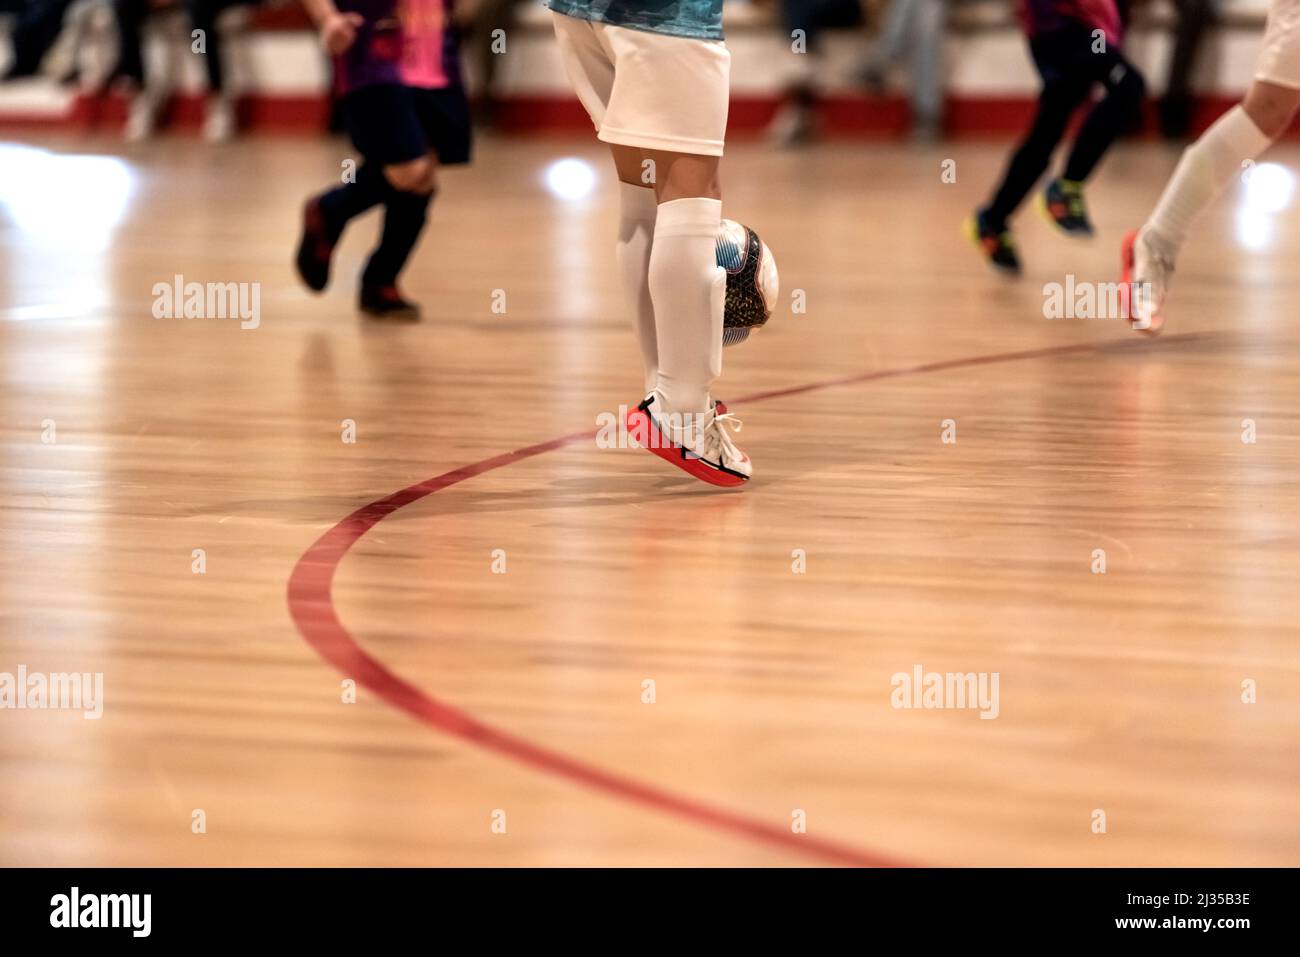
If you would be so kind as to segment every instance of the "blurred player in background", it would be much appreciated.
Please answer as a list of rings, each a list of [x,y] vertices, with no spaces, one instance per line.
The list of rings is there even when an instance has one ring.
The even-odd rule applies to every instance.
[[[1020,275],[1021,265],[1007,221],[1042,176],[1073,115],[1098,83],[1105,86],[1105,95],[1090,110],[1072,146],[1061,174],[1049,181],[1041,196],[1041,206],[1059,229],[1070,236],[1091,236],[1093,232],[1081,187],[1112,143],[1139,118],[1145,86],[1140,74],[1120,51],[1125,27],[1116,0],[1019,0],[1020,18],[1029,40],[1031,54],[1043,83],[1032,127],[1013,155],[1002,180],[988,204],[975,212],[967,221],[965,230],[993,267],[1006,275]]]
[[[310,199],[305,206],[303,231],[296,262],[302,281],[315,292],[328,285],[332,253],[348,221],[378,205],[384,206],[384,224],[379,244],[371,253],[360,280],[359,307],[363,313],[381,317],[415,319],[420,309],[401,294],[396,282],[424,227],[437,184],[438,167],[469,162],[472,136],[449,0],[343,0],[340,8],[331,0],[304,0],[327,50],[335,56],[336,79],[343,95],[341,108],[345,126],[362,158],[353,179]]]
[[[1187,147],[1148,221],[1125,237],[1122,249],[1123,280],[1140,288],[1132,290],[1130,323],[1137,330],[1157,335],[1163,325],[1163,305],[1176,259],[1194,219],[1243,169],[1244,164],[1258,157],[1289,128],[1300,106],[1300,0],[1273,0],[1267,20],[1263,48],[1257,60],[1254,81],[1243,100],[1218,119],[1197,141]]]
[[[722,218],[719,175],[728,111],[730,54],[722,41],[721,0],[549,0],[562,58],[574,89],[593,121],[599,139],[610,145],[620,183],[621,217],[616,252],[619,269],[636,313],[636,325],[645,367],[645,399],[628,417],[628,428],[642,446],[703,481],[720,486],[740,486],[751,476],[751,461],[733,443],[728,429],[740,424],[711,398],[711,388],[721,369],[726,272],[717,263],[716,242]]]

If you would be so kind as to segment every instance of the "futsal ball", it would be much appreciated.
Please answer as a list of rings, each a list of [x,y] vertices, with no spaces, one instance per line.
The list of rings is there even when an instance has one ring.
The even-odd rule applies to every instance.
[[[753,330],[763,326],[771,316],[779,288],[777,268],[770,250],[753,229],[732,220],[723,219],[716,240],[716,263],[727,272],[723,327],[723,345],[727,346],[745,341]]]

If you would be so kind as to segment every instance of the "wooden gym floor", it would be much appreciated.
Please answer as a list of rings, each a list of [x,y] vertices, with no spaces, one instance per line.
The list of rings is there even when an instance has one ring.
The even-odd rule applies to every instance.
[[[49,136],[0,147],[11,164],[0,231],[0,672],[103,672],[105,712],[0,711],[0,864],[796,865],[845,862],[953,865],[1300,865],[1300,457],[1300,206],[1250,213],[1240,188],[1212,211],[1179,267],[1166,337],[1148,343],[1111,320],[1045,320],[1044,283],[1114,279],[1118,238],[1148,210],[1178,153],[1152,143],[1123,146],[1107,162],[1089,192],[1101,237],[1083,244],[1055,237],[1028,207],[1017,220],[1028,275],[1017,284],[989,276],[957,228],[1000,169],[1008,144],[834,145],[790,154],[737,143],[724,163],[725,213],[757,227],[778,256],[785,304],[764,335],[729,352],[719,392],[739,415],[757,476],[740,494],[698,486],[642,451],[596,448],[596,415],[638,400],[639,362],[612,264],[613,181],[592,141],[483,140],[473,169],[449,172],[405,286],[427,309],[420,324],[373,323],[354,314],[352,282],[376,227],[373,217],[351,228],[327,296],[305,295],[289,268],[301,199],[337,177],[343,143],[264,139],[215,150],[178,138],[127,151],[114,143]],[[153,286],[185,281],[260,283],[261,323],[152,318]],[[924,671],[999,674],[998,715],[891,707],[892,675]],[[563,200],[542,183],[548,164],[567,156],[590,162],[597,178],[590,196]],[[1267,158],[1295,170],[1300,152],[1288,146]],[[789,314],[793,289],[805,291],[807,314]],[[344,703],[343,679],[358,681],[356,704]]]

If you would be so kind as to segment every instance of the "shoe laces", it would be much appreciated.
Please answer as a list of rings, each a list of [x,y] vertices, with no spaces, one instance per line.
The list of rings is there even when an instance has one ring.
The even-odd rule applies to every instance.
[[[1165,279],[1174,273],[1174,265],[1172,261],[1159,253],[1153,251],[1149,253],[1148,260],[1158,273],[1160,279]]]
[[[701,441],[700,453],[703,458],[716,461],[724,465],[733,462],[743,460],[744,456],[732,440],[732,433],[740,433],[743,423],[732,412],[721,414],[714,413],[711,421],[706,424]]]
[[[1143,247],[1144,268],[1139,274],[1135,269],[1132,296],[1136,298],[1130,313],[1135,320],[1149,323],[1160,313],[1163,296],[1149,298],[1143,294],[1145,287],[1153,286],[1162,292],[1167,287],[1169,278],[1174,272],[1174,263],[1139,237],[1138,241]]]
[[[1140,248],[1140,255],[1146,268],[1142,270],[1142,274],[1135,274],[1134,279],[1138,281],[1155,280],[1163,283],[1175,272],[1174,262],[1155,245],[1140,234],[1137,238],[1137,244]]]

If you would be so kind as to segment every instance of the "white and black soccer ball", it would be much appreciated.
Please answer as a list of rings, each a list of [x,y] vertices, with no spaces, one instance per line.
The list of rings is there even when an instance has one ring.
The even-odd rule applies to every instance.
[[[779,290],[779,282],[776,264],[770,250],[753,229],[732,220],[723,219],[716,240],[717,264],[727,272],[723,328],[723,345],[729,346],[746,340],[752,331],[764,325],[771,316]]]

